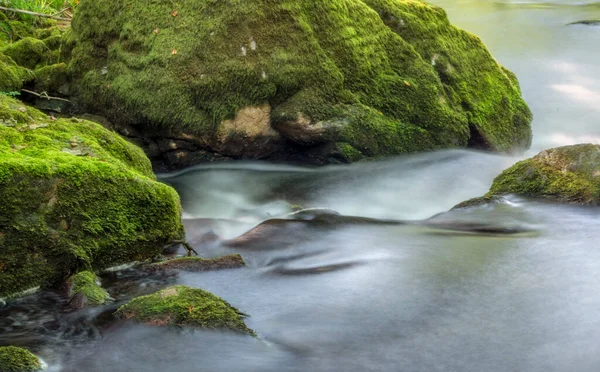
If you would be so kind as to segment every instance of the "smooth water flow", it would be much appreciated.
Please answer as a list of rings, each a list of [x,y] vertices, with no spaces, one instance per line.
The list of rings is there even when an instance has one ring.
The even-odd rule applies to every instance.
[[[533,371],[600,371],[600,311],[600,214],[597,209],[547,204],[515,198],[494,206],[445,213],[459,202],[485,193],[496,175],[519,159],[468,151],[445,151],[400,157],[379,162],[317,168],[251,163],[207,165],[162,177],[179,191],[184,206],[188,238],[205,258],[240,252],[248,264],[247,268],[212,272],[153,275],[135,268],[103,274],[103,283],[116,300],[113,305],[71,312],[56,293],[44,292],[0,306],[0,343],[28,347],[49,362],[50,371],[216,371],[404,371]],[[498,60],[518,75],[524,95],[534,113],[534,144],[528,156],[544,148],[581,142],[600,142],[600,26],[567,24],[600,18],[600,4],[556,2],[439,1],[435,2],[446,9],[452,22],[480,36]],[[220,296],[249,315],[247,325],[258,333],[259,339],[226,333],[155,328],[113,321],[111,311],[133,297],[176,283],[202,288]],[[282,216],[298,208],[328,208],[346,216],[369,217],[361,220],[336,217],[329,221],[292,219],[256,226],[269,218]],[[206,233],[217,234],[218,240],[205,240]],[[253,228],[253,235],[235,239]],[[459,228],[478,225],[483,229]]]

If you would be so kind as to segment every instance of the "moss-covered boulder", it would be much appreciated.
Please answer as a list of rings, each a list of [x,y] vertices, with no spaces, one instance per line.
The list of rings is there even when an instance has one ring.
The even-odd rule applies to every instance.
[[[17,65],[10,57],[0,52],[0,92],[5,93],[18,92],[22,88],[23,84],[33,80],[35,76],[33,72],[30,70]]]
[[[100,279],[91,271],[83,271],[71,277],[68,281],[70,295],[70,299],[69,303],[72,308],[80,309],[88,305],[102,305],[110,301],[111,299],[107,291],[101,287]]]
[[[70,69],[77,88],[75,95],[83,109],[100,113],[116,124],[137,126],[144,136],[189,141],[197,150],[176,148],[172,151],[207,151],[235,158],[252,157],[287,157],[302,154],[320,159],[349,161],[415,151],[468,146],[500,151],[523,149],[529,147],[531,113],[522,99],[517,80],[513,74],[498,64],[478,38],[451,25],[443,9],[417,0],[289,0],[223,1],[207,0],[178,2],[159,0],[149,3],[130,0],[101,1],[81,0],[73,22],[69,45],[73,47]]]
[[[6,347],[0,347],[0,372],[25,372],[40,371],[42,367],[40,360],[30,352],[21,348],[8,346]]]
[[[581,144],[544,150],[532,158],[519,162],[501,173],[494,181],[487,195],[481,198],[475,198],[460,204],[455,208],[467,207],[484,203],[497,201],[499,196],[506,194],[515,194],[529,197],[546,199],[558,202],[588,205],[600,205],[600,145],[588,144]]]
[[[31,37],[26,37],[16,42],[9,44],[1,49],[0,50],[1,52],[10,57],[20,66],[32,69],[41,64],[46,64],[50,58],[50,50],[44,41]]]
[[[243,318],[247,316],[222,299],[208,292],[195,288],[179,285],[165,289],[153,294],[139,297],[118,309],[116,316],[128,319],[132,319],[146,324],[164,326],[175,326],[216,329],[226,329],[243,333],[254,334],[254,332],[245,325]]]
[[[160,253],[164,245],[183,238],[183,228],[180,217],[181,207],[177,193],[170,187],[156,181],[148,160],[140,149],[95,123],[76,119],[54,119],[11,98],[0,95],[0,297],[38,285],[61,285],[67,277],[82,270],[99,269],[126,262],[152,257]]]
[[[179,270],[195,272],[228,269],[239,268],[247,265],[240,254],[233,254],[211,259],[206,259],[198,257],[185,257],[172,259],[156,263],[149,266],[150,270]]]

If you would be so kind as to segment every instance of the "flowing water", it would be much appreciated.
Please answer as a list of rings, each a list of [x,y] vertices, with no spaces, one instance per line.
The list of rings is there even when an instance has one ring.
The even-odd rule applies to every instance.
[[[597,209],[547,204],[512,197],[497,205],[444,213],[457,203],[486,192],[494,176],[519,159],[467,151],[442,151],[343,167],[310,168],[252,163],[202,166],[163,178],[181,193],[189,239],[204,257],[241,253],[248,264],[247,268],[212,272],[151,275],[135,267],[103,274],[103,283],[116,300],[111,306],[69,312],[60,293],[43,292],[0,306],[0,343],[29,347],[48,362],[50,371],[552,371],[600,371],[600,311],[600,213]],[[480,36],[498,60],[518,74],[524,95],[534,112],[534,143],[529,155],[547,147],[582,142],[600,142],[600,26],[567,24],[578,21],[600,19],[600,5],[559,1],[540,3],[438,0],[454,23]],[[115,322],[110,312],[134,295],[148,293],[175,283],[198,287],[213,292],[250,315],[246,323],[260,335],[258,339],[226,333],[203,331],[183,331]],[[302,215],[260,225],[248,239],[235,239],[265,220],[292,212],[292,205],[307,208],[329,208],[343,215],[326,214],[324,218]],[[205,239],[209,232],[219,239]]]

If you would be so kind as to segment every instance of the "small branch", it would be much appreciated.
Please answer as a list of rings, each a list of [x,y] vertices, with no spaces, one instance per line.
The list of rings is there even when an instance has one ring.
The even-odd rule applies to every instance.
[[[163,250],[180,244],[184,246],[188,253],[188,257],[192,255],[192,251],[196,256],[199,256],[198,252],[186,241],[184,240],[175,240],[170,243],[163,248]]]
[[[60,17],[52,15],[40,13],[19,9],[9,8],[0,6],[0,10],[31,15],[39,17],[49,18],[57,20],[66,21],[71,21],[71,19],[69,18]]]
[[[70,9],[70,7],[66,7],[62,9],[58,12],[51,15],[53,16],[57,16],[60,15],[64,12]]]
[[[50,96],[45,92],[39,93],[25,89],[21,89],[22,92],[25,92],[36,96],[40,98],[43,98],[49,100],[58,100],[71,103],[70,102],[68,99],[58,97],[54,97]]]

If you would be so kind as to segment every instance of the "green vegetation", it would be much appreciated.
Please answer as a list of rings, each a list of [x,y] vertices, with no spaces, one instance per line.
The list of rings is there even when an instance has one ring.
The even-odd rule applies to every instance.
[[[253,331],[246,326],[242,318],[247,316],[222,299],[208,292],[198,289],[179,285],[165,289],[154,294],[138,297],[118,309],[116,316],[134,320],[151,325],[168,326],[184,326],[215,329],[226,329],[254,335]]]
[[[144,131],[166,130],[178,136],[183,130],[206,146],[216,137],[223,119],[233,119],[240,108],[267,104],[271,106],[271,125],[287,139],[307,147],[328,143],[341,144],[331,148],[336,155],[348,161],[415,151],[470,146],[505,152],[529,147],[531,113],[522,99],[516,77],[496,62],[478,38],[451,25],[442,9],[417,0],[349,0],[315,1],[311,0],[257,1],[193,1],[176,3],[164,0],[147,3],[130,0],[101,1],[82,0],[78,7],[68,45],[73,48],[69,67],[74,77],[75,94],[86,110],[101,113],[116,123],[140,125]]]
[[[0,6],[8,8],[24,10],[42,14],[53,15],[60,15],[60,12],[66,8],[74,9],[79,1],[80,0],[0,0]],[[28,21],[36,18],[34,16],[21,13],[10,12],[6,11],[6,13],[9,17]]]
[[[38,358],[30,352],[21,348],[8,346],[6,347],[0,347],[0,372],[28,372],[41,370],[41,364]]]
[[[183,238],[183,228],[180,217],[181,209],[177,193],[169,186],[156,182],[149,161],[140,149],[95,123],[74,118],[54,120],[12,98],[0,95],[0,297],[40,285],[61,285],[67,277],[82,270],[99,269],[122,263],[145,259],[159,254],[166,243]]]
[[[93,272],[87,271],[82,271],[70,278],[71,290],[71,297],[78,296],[83,296],[85,299],[85,303],[93,305],[101,305],[111,300],[110,297],[106,290],[101,287],[99,279]]]
[[[533,197],[538,197],[568,203],[591,205],[600,205],[600,145],[585,144],[555,148],[543,151],[534,157],[520,162],[500,174],[494,181],[488,195],[515,194]]]

